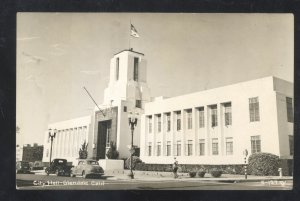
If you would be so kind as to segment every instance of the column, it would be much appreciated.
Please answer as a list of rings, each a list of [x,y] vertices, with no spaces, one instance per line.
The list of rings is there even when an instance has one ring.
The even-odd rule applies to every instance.
[[[223,134],[223,128],[222,130],[223,124],[224,119],[223,121],[222,111],[223,111],[222,105],[220,102],[218,105],[217,103],[218,113],[218,135],[219,141],[218,139],[219,145],[219,154],[220,156],[224,155],[223,145],[224,143],[223,136],[222,132]]]
[[[184,120],[185,120],[184,110],[180,110],[181,112],[181,128],[180,132],[181,138],[181,156],[186,156],[186,148],[185,133],[185,124]]]
[[[64,130],[61,130],[59,133],[57,143],[57,157],[61,157],[61,143],[62,137]]]
[[[56,158],[57,157],[58,147],[58,138],[60,131],[59,129],[56,134],[56,137],[54,138],[53,147],[52,146],[53,150],[53,155],[54,157],[52,158]]]
[[[210,119],[209,116],[210,112],[209,111],[209,106],[204,106],[204,116],[205,132],[206,130],[205,137],[205,155],[209,156],[210,155],[211,155],[210,151],[211,143],[209,132],[210,127],[209,120]]]
[[[196,122],[197,122],[196,120],[197,116],[197,112],[196,108],[193,107],[192,110],[192,129],[194,134],[194,138],[193,142],[194,140],[193,152],[193,156],[197,156],[198,154],[197,155],[198,145],[199,144],[198,141],[197,131],[199,127],[200,126],[197,126]]]
[[[74,134],[75,130],[73,127],[72,130],[70,138],[70,145],[71,143],[70,150],[70,157],[74,157]]]

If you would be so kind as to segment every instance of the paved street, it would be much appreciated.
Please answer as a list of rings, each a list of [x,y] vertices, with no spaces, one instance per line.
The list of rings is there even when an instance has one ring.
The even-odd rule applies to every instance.
[[[210,181],[198,179],[180,179],[166,178],[159,180],[147,180],[135,179],[131,180],[127,179],[117,179],[112,176],[104,176],[101,178],[90,178],[86,179],[79,177],[74,178],[68,177],[58,177],[54,175],[49,175],[17,174],[17,188],[20,190],[292,190],[292,180],[284,181],[267,181],[245,182],[240,182],[236,183],[225,181]]]

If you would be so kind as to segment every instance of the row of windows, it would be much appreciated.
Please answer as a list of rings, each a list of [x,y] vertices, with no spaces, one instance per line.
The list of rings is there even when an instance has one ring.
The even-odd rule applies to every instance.
[[[223,104],[225,109],[225,114],[224,112],[225,120],[225,125],[227,126],[232,124],[231,109],[231,103],[225,103],[227,104]],[[211,112],[211,119],[212,127],[214,127],[218,125],[217,118],[217,105],[212,105],[214,106],[210,106]],[[202,128],[205,126],[204,107],[199,107],[201,108],[197,108],[198,113],[199,117],[198,116],[199,122],[199,127]],[[193,125],[192,120],[192,109],[189,109],[185,110],[187,115],[186,119],[187,125],[187,129],[192,129]],[[179,131],[181,130],[181,111],[177,111],[175,112],[176,124],[176,130]],[[165,113],[166,119],[166,130],[168,133],[171,129],[171,113],[169,112],[170,113]],[[157,120],[157,132],[161,132],[161,123],[162,121],[161,114],[156,114],[155,116]],[[152,115],[151,115],[147,117],[148,119],[148,132],[152,134]]]
[[[251,153],[257,153],[261,152],[261,139],[259,135],[255,136],[251,136],[250,141],[251,139]],[[229,137],[225,139],[226,156],[227,155],[233,155],[233,137]],[[212,141],[212,155],[219,155],[219,145],[218,138],[213,138]],[[193,155],[193,142],[192,140],[188,140],[186,146],[186,151],[185,155],[189,156]],[[204,157],[205,153],[205,139],[199,139],[199,155]],[[179,156],[181,156],[181,141],[177,141],[174,145],[175,147],[174,151],[175,151],[174,155]],[[290,135],[289,136],[289,141],[290,155],[294,155],[294,136]],[[171,156],[171,141],[167,141],[166,152],[166,156]],[[161,142],[157,142],[157,153],[156,151],[157,156],[161,156]],[[149,142],[148,149],[148,156],[152,156],[152,142]]]
[[[230,138],[226,138],[226,155],[232,155],[233,153],[233,140],[230,136]],[[218,139],[217,138],[213,138],[212,141],[212,155],[218,155],[219,153]],[[193,140],[188,140],[186,146],[186,151],[185,155],[189,156],[193,155]],[[200,139],[199,142],[199,155],[201,156],[205,155],[205,139]],[[175,155],[177,156],[181,156],[181,141],[177,141],[175,145],[174,143],[175,149]],[[171,141],[167,141],[166,150],[166,155],[169,156],[171,155]],[[157,142],[156,150],[156,154],[157,156],[161,156],[161,142]],[[148,155],[151,156],[152,154],[152,142],[149,142],[148,147]]]
[[[253,98],[249,98],[249,112],[250,122],[253,122],[260,121],[259,102],[258,96]],[[224,108],[224,122],[225,126],[233,125],[232,124],[232,113],[231,102],[222,104]],[[210,109],[211,121],[211,127],[217,127],[218,125],[218,110],[217,105],[212,105],[208,107]],[[293,111],[292,98],[286,98],[287,110],[287,118],[288,122],[293,122]],[[200,107],[196,109],[198,112],[199,128],[201,128],[205,127],[205,118],[204,107]],[[186,111],[185,109],[187,120],[186,118],[187,125],[187,129],[192,129],[193,125],[192,124],[192,109],[187,109]],[[181,111],[175,111],[174,113],[175,115],[176,121],[176,130],[179,131],[181,130]],[[171,121],[170,114],[172,113],[168,112],[170,113],[165,113],[166,117],[167,125],[166,131],[169,132],[171,128]],[[154,115],[157,117],[157,132],[161,132],[161,114]],[[152,133],[152,115],[148,116],[148,133]]]
[[[138,69],[139,65],[138,66],[139,62],[139,58],[138,57],[134,57],[134,70],[133,75],[134,81],[138,81],[139,77],[139,67]],[[119,80],[119,68],[120,58],[118,58],[120,57],[116,58],[116,71],[115,76],[116,74],[116,80]]]

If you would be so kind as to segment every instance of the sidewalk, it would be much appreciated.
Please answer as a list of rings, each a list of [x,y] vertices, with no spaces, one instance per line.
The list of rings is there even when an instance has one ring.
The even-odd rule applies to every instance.
[[[277,176],[260,176],[248,175],[246,180],[244,175],[240,175],[224,174],[223,173],[221,177],[217,178],[212,177],[210,174],[206,173],[203,179],[197,176],[193,178],[189,177],[188,173],[178,173],[179,177],[180,178],[174,179],[173,174],[174,173],[168,172],[161,172],[139,171],[133,171],[134,173],[134,179],[129,178],[128,174],[131,172],[128,170],[126,170],[122,171],[106,172],[105,177],[106,175],[108,180],[124,180],[147,181],[200,181],[205,181],[226,182],[230,182],[234,183],[243,182],[250,182],[273,181],[280,181],[291,180],[294,178],[291,176],[285,176],[281,177]]]
[[[222,174],[221,177],[217,178],[212,177],[209,173],[205,173],[204,179],[197,176],[193,178],[189,177],[189,173],[178,173],[179,177],[180,178],[174,179],[173,173],[169,172],[165,172],[143,171],[133,171],[134,175],[134,179],[129,178],[128,174],[130,173],[130,170],[109,170],[111,171],[106,171],[104,176],[108,180],[117,180],[140,181],[203,181],[226,182],[230,183],[247,182],[251,182],[274,181],[280,181],[293,180],[293,176],[285,176],[281,177],[277,176],[260,176],[248,175],[246,180],[244,175]],[[32,172],[37,175],[46,175],[45,170],[37,170]]]

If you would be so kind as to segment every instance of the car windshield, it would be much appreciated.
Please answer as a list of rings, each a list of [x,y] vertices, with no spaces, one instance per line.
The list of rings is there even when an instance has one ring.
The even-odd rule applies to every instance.
[[[99,165],[97,161],[87,161],[87,164],[94,165]]]
[[[27,162],[21,162],[21,165],[24,166],[29,166],[29,163]]]

